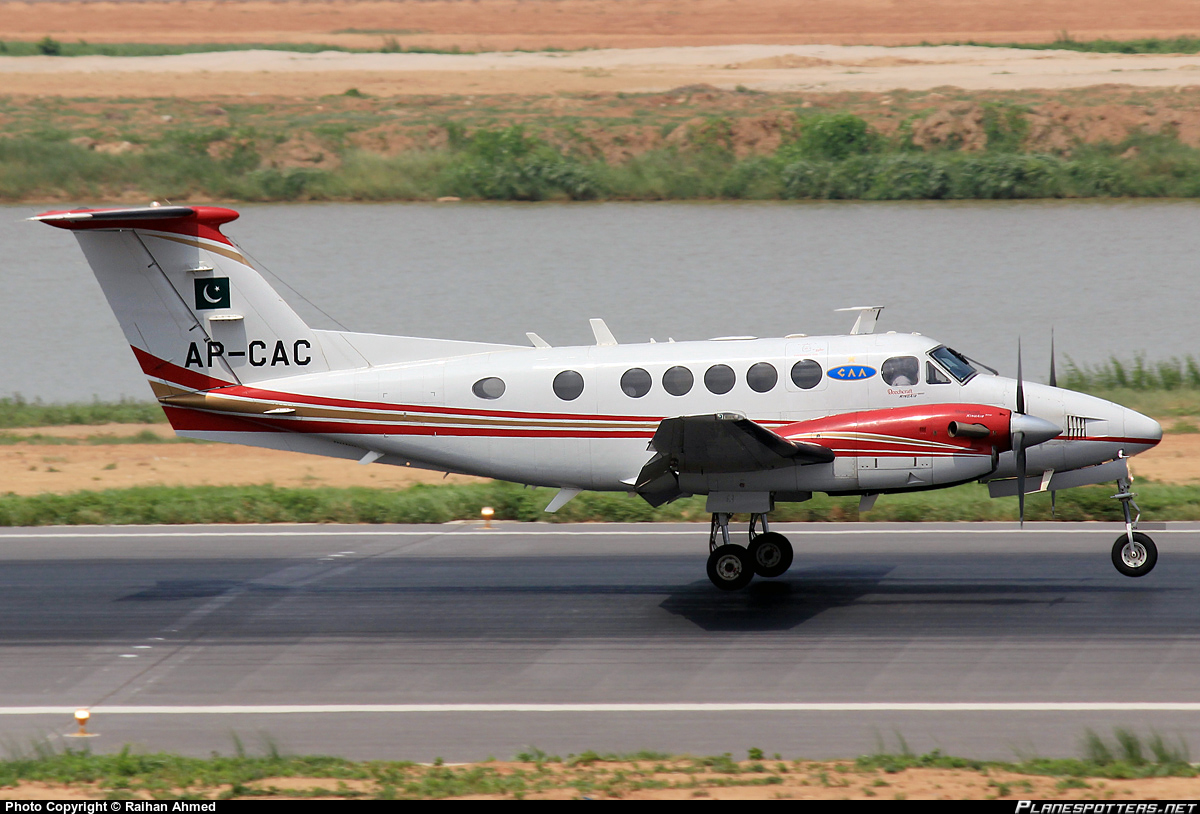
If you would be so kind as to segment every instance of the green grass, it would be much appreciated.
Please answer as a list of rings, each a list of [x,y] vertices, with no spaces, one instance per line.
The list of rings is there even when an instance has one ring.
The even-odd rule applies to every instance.
[[[1200,152],[1169,135],[1133,134],[1116,144],[1078,145],[1069,156],[1021,151],[1029,125],[1020,106],[988,103],[989,151],[972,153],[951,149],[927,152],[915,149],[906,130],[885,139],[851,114],[808,115],[800,119],[798,135],[770,155],[736,157],[729,142],[731,122],[719,116],[689,130],[689,140],[681,146],[661,147],[612,164],[590,154],[585,143],[564,130],[557,145],[521,126],[481,126],[469,132],[456,123],[443,123],[449,137],[442,146],[385,156],[354,145],[346,136],[371,127],[373,117],[358,111],[340,121],[314,121],[302,128],[323,145],[312,167],[278,168],[266,159],[298,129],[296,121],[274,130],[240,126],[131,131],[126,135],[136,150],[110,155],[71,142],[72,130],[46,130],[0,139],[0,201],[66,197],[96,201],[134,188],[155,199],[260,201],[429,200],[447,195],[474,200],[858,199],[869,200],[1133,197],[1200,197]],[[351,87],[342,97],[351,103],[371,102]],[[336,158],[336,167],[320,163],[326,155]]]
[[[1167,38],[1150,37],[1127,40],[1115,40],[1103,38],[1094,40],[1075,40],[1066,32],[1061,32],[1054,41],[1047,43],[998,43],[969,41],[961,44],[969,45],[1040,50],[1067,50],[1096,53],[1141,54],[1194,54],[1200,52],[1200,37],[1187,35]]]
[[[301,42],[164,44],[160,43],[90,43],[86,41],[62,42],[48,36],[36,41],[0,40],[0,56],[49,56],[64,57],[97,56],[125,57],[164,56],[198,53],[262,50],[269,50],[302,53],[316,53],[328,51],[355,53],[406,53],[463,54],[480,53],[455,46],[443,48],[416,45],[404,45],[397,40],[397,36],[421,34],[419,30],[397,29],[355,29],[351,28],[332,32],[338,34],[380,35],[382,40],[379,48],[348,46],[324,43]],[[560,52],[591,49],[565,49],[554,46],[540,49],[513,49],[519,52]]]
[[[160,405],[155,402],[146,402],[127,400],[116,402],[105,402],[99,401],[58,404],[52,403],[48,404],[37,400],[31,402],[18,395],[10,398],[0,398],[0,429],[12,429],[34,427],[80,425],[96,425],[110,423],[166,423],[166,418]]]
[[[640,789],[689,789],[779,786],[786,782],[848,788],[871,779],[873,789],[893,785],[880,777],[915,769],[937,769],[984,774],[997,771],[1032,777],[1059,778],[1055,788],[1060,792],[1093,787],[1089,780],[1196,776],[1184,740],[1169,740],[1154,732],[1145,738],[1129,730],[1116,729],[1111,742],[1088,730],[1082,742],[1082,757],[1074,759],[1025,758],[1018,762],[984,761],[946,755],[936,751],[917,756],[905,748],[899,754],[882,752],[849,761],[764,760],[761,750],[751,749],[747,761],[736,761],[730,752],[710,757],[644,751],[628,754],[600,754],[590,750],[564,758],[531,746],[515,757],[516,766],[497,767],[492,760],[451,768],[440,757],[427,764],[398,761],[353,761],[331,756],[294,756],[283,753],[270,738],[263,737],[262,755],[250,755],[235,734],[235,754],[196,758],[167,753],[141,753],[128,746],[113,754],[98,755],[86,750],[60,750],[39,741],[26,750],[10,748],[9,759],[0,760],[0,788],[30,782],[76,787],[110,799],[151,798],[324,797],[402,799],[421,799],[484,795],[521,798],[532,792],[618,797]],[[1008,796],[1014,787],[1033,790],[1028,779],[993,784],[1000,796]],[[284,790],[270,783],[275,778],[305,778],[309,786]]]
[[[39,433],[27,435],[0,433],[0,447],[18,444],[30,444],[50,446],[84,446],[146,444],[206,444],[210,442],[197,439],[163,436],[147,429],[131,435],[100,434],[83,437],[65,437]],[[1200,430],[1190,430],[1196,432]]]
[[[687,498],[654,510],[636,495],[585,492],[552,516],[543,512],[556,490],[528,489],[514,484],[495,482],[478,484],[418,485],[395,491],[366,488],[281,488],[268,485],[233,487],[201,486],[177,487],[160,486],[26,496],[0,495],[0,526],[105,524],[298,523],[443,523],[455,520],[479,520],[482,507],[493,506],[496,520],[563,522],[593,522],[708,521],[704,497]],[[781,504],[771,516],[774,522],[896,521],[921,522],[1014,521],[1017,511],[1016,499],[989,499],[986,486],[970,484],[943,490],[883,496],[872,511],[859,516],[858,498],[818,495],[808,502]],[[1200,520],[1200,487],[1138,482],[1139,503],[1146,517],[1158,520]],[[1056,518],[1066,521],[1121,520],[1120,506],[1110,498],[1114,488],[1103,485],[1059,492]],[[1027,520],[1051,520],[1048,494],[1028,495],[1025,512]]]
[[[130,43],[89,43],[85,41],[61,42],[48,37],[38,41],[0,41],[0,56],[51,56],[64,57],[97,56],[126,57],[165,56],[198,53],[263,50],[269,50],[302,53],[316,53],[330,51],[357,53],[399,52],[416,53],[442,53],[449,54],[466,53],[457,48],[441,49],[418,46],[399,46],[393,36],[384,36],[379,48],[355,47],[321,43],[297,43],[281,42],[259,43],[204,43],[182,44]],[[373,31],[355,31],[351,29],[343,33],[387,34],[407,32]]]

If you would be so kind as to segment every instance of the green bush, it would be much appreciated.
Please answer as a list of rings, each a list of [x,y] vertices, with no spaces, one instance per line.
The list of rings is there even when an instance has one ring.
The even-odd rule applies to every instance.
[[[47,35],[36,43],[36,48],[41,55],[50,56],[60,56],[62,53],[62,44]]]
[[[496,130],[480,130],[471,135],[443,173],[440,182],[447,191],[456,196],[504,200],[542,200],[554,197],[566,197],[573,200],[585,200],[597,197],[601,190],[597,179],[591,168],[576,160],[560,154],[542,140],[528,136],[520,125]]]
[[[797,158],[802,157],[840,161],[854,156],[865,155],[878,149],[881,144],[880,138],[865,120],[852,114],[815,114],[802,119],[800,133],[794,142],[785,146],[784,150]]]

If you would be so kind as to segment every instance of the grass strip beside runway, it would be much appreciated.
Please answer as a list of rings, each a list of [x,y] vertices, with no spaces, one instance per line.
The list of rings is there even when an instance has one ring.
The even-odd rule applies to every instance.
[[[942,782],[953,772],[955,797],[967,799],[1034,794],[1039,798],[1072,797],[1087,789],[1134,794],[1139,787],[1128,782],[1153,778],[1195,778],[1198,769],[1188,763],[1186,744],[1117,729],[1111,742],[1088,730],[1082,742],[1082,759],[1027,758],[1018,763],[970,760],[934,752],[924,755],[883,753],[842,761],[787,760],[751,746],[744,761],[729,754],[701,757],[644,752],[623,755],[586,752],[564,758],[530,747],[507,763],[493,761],[446,767],[439,757],[430,765],[403,761],[352,761],[331,756],[286,756],[267,738],[263,756],[249,756],[235,735],[235,755],[195,758],[166,753],[138,754],[127,746],[116,754],[96,755],[86,751],[60,751],[40,744],[29,754],[16,753],[0,763],[0,796],[25,784],[46,784],[42,791],[66,790],[109,799],[227,799],[243,797],[329,797],[395,799],[422,799],[479,796],[498,798],[645,798],[725,796],[722,790],[735,789],[738,797],[791,797],[800,792],[806,797],[920,797],[933,771]]]
[[[269,485],[232,487],[211,486],[149,487],[26,496],[0,495],[0,526],[256,523],[294,523],[405,524],[479,520],[482,507],[493,506],[496,520],[579,522],[707,521],[704,497],[692,497],[655,509],[633,494],[585,492],[554,515],[543,512],[556,490],[525,488],[514,484],[494,482],[476,484],[416,485],[400,490],[361,488],[282,488]],[[859,515],[858,498],[816,495],[809,502],[781,504],[771,516],[774,522],[885,521],[900,522],[1015,521],[1017,509],[1015,498],[989,499],[986,486],[970,484],[946,490],[883,496],[872,511]],[[1162,520],[1200,520],[1200,486],[1138,482],[1139,502],[1147,519]],[[1103,485],[1059,492],[1056,518],[1065,521],[1120,521],[1120,505],[1111,499],[1113,486]],[[1051,520],[1049,495],[1038,494],[1027,497],[1026,520]]]

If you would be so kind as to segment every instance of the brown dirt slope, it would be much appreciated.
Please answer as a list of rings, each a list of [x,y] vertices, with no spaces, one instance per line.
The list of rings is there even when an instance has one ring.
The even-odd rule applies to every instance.
[[[860,768],[851,763],[765,760],[738,763],[735,771],[697,770],[696,760],[687,758],[659,761],[598,761],[572,767],[556,763],[533,764],[492,762],[444,767],[415,766],[407,773],[415,781],[430,772],[465,774],[475,770],[497,777],[521,776],[529,786],[521,794],[522,799],[581,799],[680,800],[699,799],[738,800],[788,799],[803,800],[867,799],[930,800],[1032,799],[1037,800],[1110,800],[1119,802],[1194,799],[1200,789],[1200,778],[1178,777],[1131,779],[1062,778],[1020,774],[996,768],[966,769],[914,768],[896,772]],[[245,783],[238,796],[245,799],[297,797],[331,799],[347,793],[370,796],[383,790],[374,781],[295,777],[269,777]],[[97,784],[64,785],[28,782],[0,789],[0,800],[102,799],[107,791]],[[191,786],[188,795],[212,800],[230,789],[225,785],[207,789]],[[513,799],[514,793],[473,794],[459,799]],[[140,788],[131,795],[135,800],[148,798]]]
[[[1160,36],[1200,33],[1200,5],[1192,0],[1157,0],[1153,3],[1131,3],[1120,0],[1045,0],[1035,3],[1006,0],[757,0],[374,0],[332,2],[187,0],[183,2],[6,2],[0,3],[0,39],[35,40],[47,34],[62,40],[100,42],[318,42],[375,48],[385,36],[394,36],[404,46],[492,50],[760,43],[910,44],[925,41],[1048,41],[1064,30],[1078,38]]]

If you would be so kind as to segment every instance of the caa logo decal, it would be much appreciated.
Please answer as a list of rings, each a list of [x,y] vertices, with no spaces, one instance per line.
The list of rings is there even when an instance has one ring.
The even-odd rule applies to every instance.
[[[867,379],[876,375],[877,370],[871,367],[863,365],[844,365],[832,369],[827,373],[832,378],[845,381]]]

